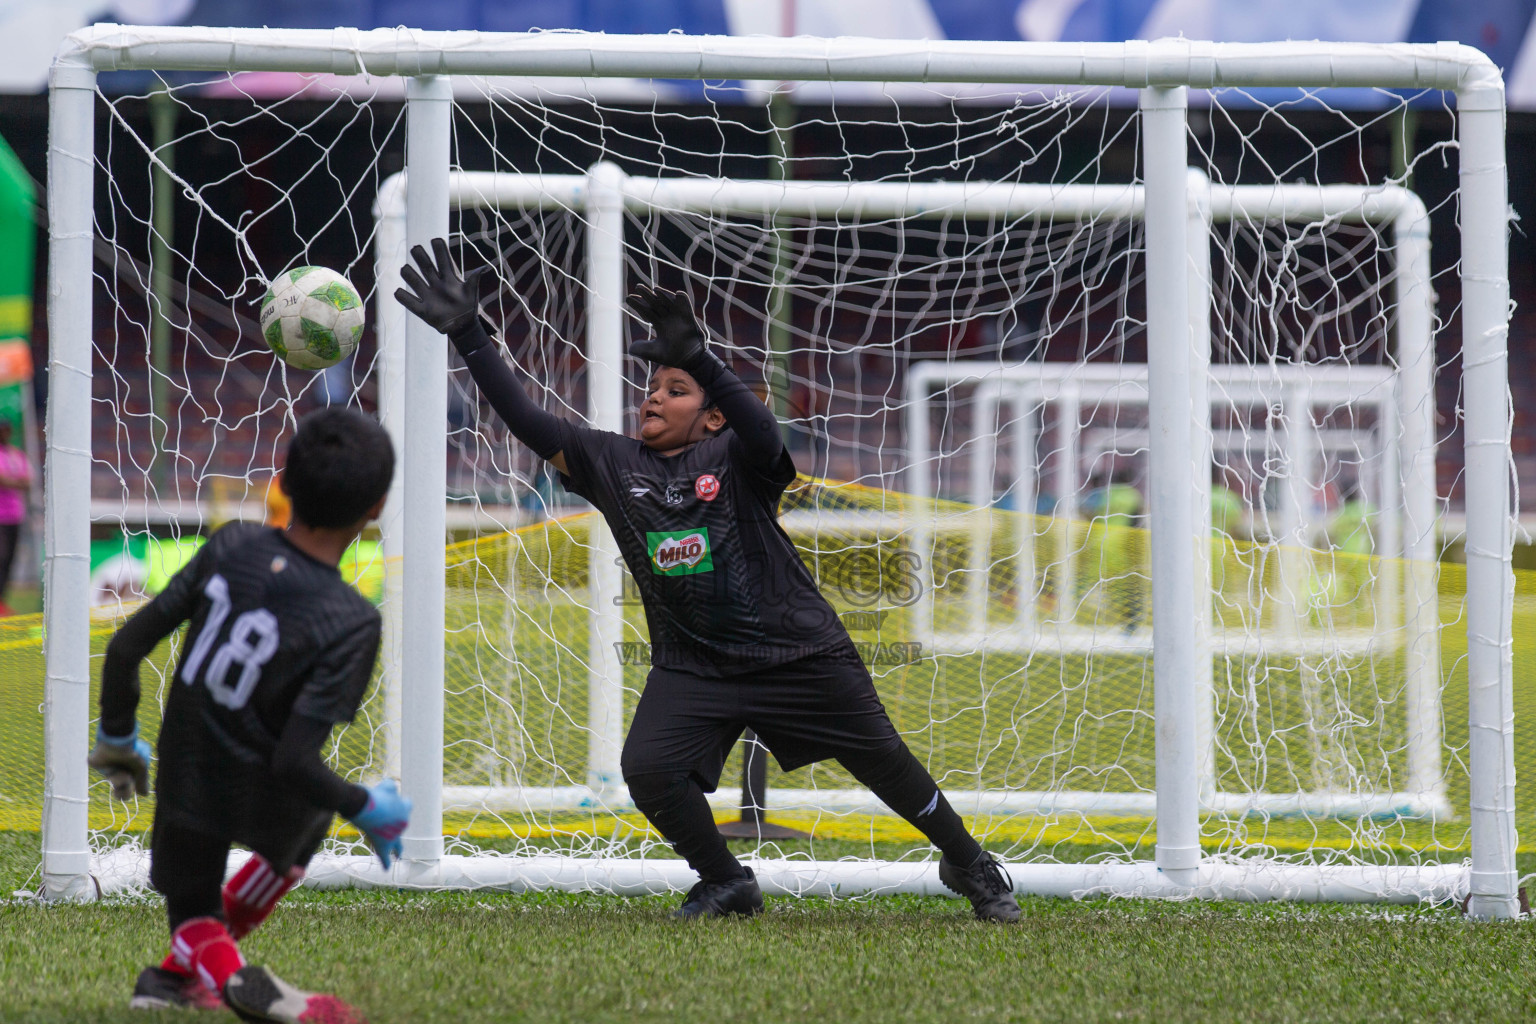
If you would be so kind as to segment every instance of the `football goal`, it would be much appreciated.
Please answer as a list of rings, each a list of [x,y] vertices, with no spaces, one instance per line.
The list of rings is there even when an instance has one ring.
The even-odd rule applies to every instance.
[[[1506,206],[1502,82],[1481,53],[1455,46],[1200,43],[1048,44],[95,27],[72,36],[52,70],[50,156],[50,334],[43,882],[55,897],[143,883],[144,808],[114,809],[86,772],[94,653],[131,603],[91,609],[91,523],[189,539],[210,527],[215,495],[248,509],[268,483],[296,414],[324,399],[378,408],[403,458],[381,527],[378,599],[387,624],[379,687],[330,755],[354,779],[396,775],[417,804],[400,866],[385,874],[346,833],[314,867],[314,884],[661,891],[691,881],[627,800],[617,755],[647,668],[645,622],[607,530],[505,432],[440,339],[392,300],[409,246],[448,235],[460,262],[494,267],[485,310],[538,403],[607,430],[627,431],[642,379],[622,298],[638,283],[688,291],[713,337],[776,408],[801,475],[782,501],[782,523],[852,634],[900,731],[1026,893],[1470,901],[1477,917],[1516,913]],[[833,764],[772,775],[766,809],[810,838],[755,846],[752,863],[769,892],[941,892],[928,847]],[[368,292],[375,338],[343,372],[312,376],[281,367],[246,333],[250,305],[277,271],[307,263],[335,266]],[[1457,172],[1411,191],[1405,172],[1340,165],[1411,107],[1449,96],[1444,137],[1423,145]],[[1436,329],[1460,325],[1459,452],[1437,476],[1437,454]],[[1466,566],[1436,563],[1446,512],[1465,518]],[[1380,109],[1346,118],[1328,106],[1334,88],[1375,89]],[[103,72],[169,72],[150,94],[104,89]],[[1432,261],[1430,223],[1455,212],[1460,251]],[[178,110],[175,134],[151,138],[151,103]],[[816,82],[787,106],[778,82]],[[157,208],[152,171],[176,183]],[[181,219],[173,230],[154,215],[169,200]],[[179,287],[157,287],[156,258]]]

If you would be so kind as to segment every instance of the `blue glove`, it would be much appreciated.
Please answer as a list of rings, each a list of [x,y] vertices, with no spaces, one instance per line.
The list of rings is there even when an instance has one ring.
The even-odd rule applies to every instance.
[[[413,804],[410,798],[401,795],[394,780],[386,779],[368,788],[368,801],[364,808],[350,820],[364,835],[377,854],[386,871],[394,859],[400,857],[403,851],[403,844],[400,837],[407,826]]]
[[[138,728],[136,723],[133,732],[123,737],[112,737],[103,733],[99,725],[96,732],[96,743],[88,758],[88,764],[110,782],[113,796],[120,801],[127,802],[136,794],[142,796],[149,794],[149,765],[152,758],[151,748],[146,741],[138,737]]]

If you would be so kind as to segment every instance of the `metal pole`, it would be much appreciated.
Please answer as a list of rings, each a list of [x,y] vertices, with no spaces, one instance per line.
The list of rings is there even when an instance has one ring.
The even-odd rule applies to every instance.
[[[790,267],[785,235],[791,226],[785,218],[776,214],[773,221],[773,273],[769,301],[769,338],[771,357],[770,391],[773,396],[773,408],[787,439],[788,429],[784,422],[787,416],[790,379],[790,339],[793,310],[788,284]],[[770,125],[770,180],[784,182],[793,179],[792,159],[794,148],[795,112],[791,82],[780,81],[769,96],[768,109]],[[787,38],[796,35],[798,0],[780,0],[780,34]]]
[[[785,236],[791,225],[785,217],[773,217],[772,276],[768,306],[769,374],[770,402],[783,434],[788,438],[792,301],[789,290],[790,258]],[[754,731],[748,728],[742,736],[742,783],[738,837],[779,839],[799,837],[803,834],[764,822],[767,798],[767,756]],[[787,181],[793,176],[789,163],[793,150],[794,108],[792,98],[782,84],[769,98],[770,180]],[[807,425],[812,437],[810,448],[813,460],[816,451],[814,419]],[[787,22],[793,25],[792,3]],[[730,835],[732,831],[727,824],[722,833]]]
[[[403,622],[411,624],[402,637],[401,660],[402,688],[401,756],[402,790],[415,801],[411,822],[403,838],[403,859],[409,866],[434,867],[443,857],[442,812],[443,759],[446,495],[447,346],[443,338],[417,317],[408,317],[405,324],[405,362],[403,472],[403,588],[401,596]],[[452,89],[448,78],[423,75],[407,82],[407,194],[406,239],[408,245],[424,244],[449,232],[448,180],[451,151]]]
[[[171,253],[174,228],[174,189],[171,174],[174,168],[174,139],[177,105],[162,82],[149,96],[149,109],[152,131],[152,144],[157,160],[152,166],[152,229],[150,241],[151,287],[150,331],[151,361],[151,411],[160,420],[155,431],[156,452],[154,479],[158,485],[168,485],[176,475],[166,441],[169,430],[168,387],[170,364]]]
[[[1509,315],[1507,177],[1503,88],[1495,72],[1487,81],[1458,93],[1462,251],[1463,382],[1465,427],[1467,610],[1472,868],[1469,913],[1478,918],[1512,918],[1518,913],[1514,800],[1512,603],[1513,599],[1510,436],[1512,415],[1507,363]]]
[[[780,420],[782,429],[788,432],[784,422],[789,412],[790,360],[792,309],[792,298],[788,288],[790,272],[790,256],[785,236],[791,226],[787,218],[775,216],[773,220],[772,277],[768,307],[770,362],[770,389],[775,414]],[[789,162],[793,153],[794,107],[788,93],[777,91],[772,94],[768,107],[771,129],[769,136],[771,146],[770,181],[789,181],[793,176]]]
[[[1156,738],[1157,866],[1174,884],[1193,885],[1200,864],[1195,671],[1196,628],[1189,611],[1195,599],[1192,507],[1191,414],[1188,298],[1186,131],[1187,89],[1153,87],[1141,91],[1146,198],[1145,223],[1150,451],[1149,470]]]
[[[93,899],[88,841],[88,741],[90,720],[89,511],[91,456],[92,290],[95,72],[85,67],[57,63],[51,70],[47,204],[50,245],[48,292],[49,354],[46,460],[44,466],[45,755],[44,804],[41,823],[42,893],[46,899]]]
[[[824,81],[1023,83],[1136,87],[1187,84],[1200,88],[1278,86],[1358,86],[1412,89],[1462,89],[1469,79],[1498,74],[1488,57],[1474,48],[1452,43],[1416,44],[1286,42],[1216,43],[1176,38],[1153,41],[1033,43],[954,40],[903,40],[860,38],[690,36],[683,34],[628,35],[578,32],[464,33],[434,31],[230,28],[96,24],[70,34],[61,51],[63,58],[105,70],[148,68],[226,72],[229,68],[343,75],[486,75]]]
[[[1004,384],[989,380],[981,383],[976,389],[974,419],[975,436],[970,446],[970,470],[969,491],[971,503],[966,597],[971,630],[980,637],[986,636],[991,598],[989,580],[996,518],[994,504],[995,468],[998,452],[998,432],[1000,405]]]
[[[1282,528],[1278,541],[1279,597],[1276,613],[1275,630],[1283,637],[1299,639],[1308,622],[1308,597],[1312,567],[1309,547],[1312,541],[1309,483],[1315,471],[1320,482],[1326,479],[1326,467],[1313,418],[1311,393],[1305,384],[1283,385],[1279,387],[1279,409],[1284,431],[1283,440],[1287,469],[1281,490],[1279,518]]]
[[[623,428],[624,341],[623,336],[624,266],[623,172],[615,164],[600,161],[589,170],[587,208],[587,331],[588,418],[593,427],[621,434]],[[620,761],[623,733],[623,672],[616,645],[622,640],[623,613],[620,604],[622,577],[617,544],[608,528],[594,515],[589,539],[588,748],[587,784],[596,803],[606,806],[623,791]]]
[[[907,541],[919,574],[919,593],[910,608],[909,618],[915,639],[931,648],[936,631],[933,591],[937,580],[933,572],[934,532],[938,523],[931,476],[933,457],[930,451],[929,394],[930,380],[926,369],[928,362],[916,362],[908,370],[903,418],[907,447],[906,489],[909,503]]]

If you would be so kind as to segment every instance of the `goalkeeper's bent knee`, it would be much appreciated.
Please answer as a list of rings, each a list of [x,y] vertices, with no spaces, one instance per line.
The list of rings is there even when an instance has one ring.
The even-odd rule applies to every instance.
[[[711,881],[721,881],[744,877],[747,873],[730,851],[715,825],[712,813],[701,789],[691,772],[678,771],[626,775],[631,798],[647,819],[702,878]]]
[[[651,819],[653,812],[664,813],[670,807],[675,806],[687,797],[692,773],[681,771],[648,773],[626,776],[625,780],[635,806]]]

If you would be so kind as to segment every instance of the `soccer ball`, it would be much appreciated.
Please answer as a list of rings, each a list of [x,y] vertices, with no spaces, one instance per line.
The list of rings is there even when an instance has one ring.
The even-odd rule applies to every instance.
[[[344,276],[328,268],[303,266],[286,271],[273,281],[263,299],[259,320],[265,340],[273,352],[298,369],[315,370],[333,365],[354,352],[363,329],[364,311],[362,297]]]

